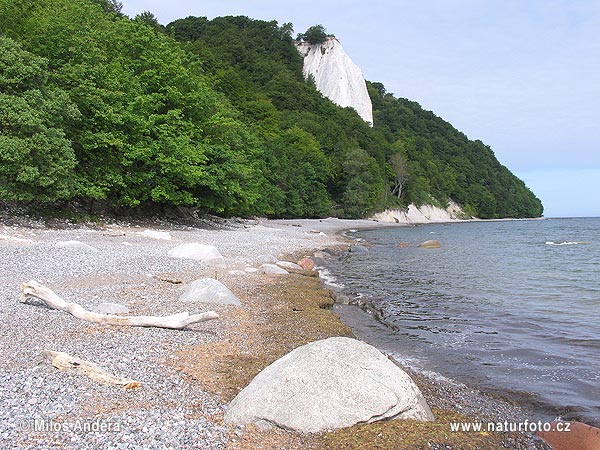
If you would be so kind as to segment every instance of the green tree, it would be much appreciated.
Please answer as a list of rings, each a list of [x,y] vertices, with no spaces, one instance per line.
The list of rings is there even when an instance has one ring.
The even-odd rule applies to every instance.
[[[322,217],[328,215],[331,211],[331,201],[325,186],[329,176],[329,160],[323,153],[317,140],[310,134],[298,127],[294,127],[281,132],[280,136],[274,140],[270,147],[270,151],[267,156],[267,161],[271,171],[269,177],[272,183],[283,194],[276,197],[277,204],[273,205],[273,214],[277,216],[290,217]]]
[[[70,142],[65,136],[64,128],[74,124],[80,116],[78,109],[70,100],[66,92],[47,86],[47,61],[24,50],[11,39],[0,36],[0,199],[15,201],[36,201],[47,202],[70,198],[73,194],[73,170],[76,165],[76,159]]]
[[[410,173],[408,162],[404,153],[401,141],[396,143],[397,151],[390,156],[388,160],[394,179],[393,186],[390,192],[399,199],[400,199],[403,193],[403,190],[407,182],[409,181]]]
[[[346,158],[342,165],[343,174],[342,175],[344,187],[340,202],[340,206],[343,210],[342,217],[351,218],[357,218],[364,217],[381,207],[384,193],[384,184],[379,165],[373,157],[369,156],[367,152],[359,148],[355,148],[347,153]]]
[[[319,44],[325,42],[328,36],[325,29],[323,25],[318,24],[308,28],[304,33],[299,35],[299,39],[303,40],[311,44]]]
[[[121,15],[123,5],[121,1],[115,0],[91,0],[92,2],[100,5],[104,11],[108,13],[113,14]]]
[[[262,174],[258,164],[263,149],[247,127],[236,118],[238,114],[223,96],[213,90],[197,58],[184,52],[179,45],[168,36],[157,33],[142,20],[133,20],[108,14],[99,5],[83,0],[39,0],[19,28],[8,28],[9,33],[16,36],[31,50],[48,56],[52,70],[49,82],[67,91],[82,113],[81,126],[68,129],[79,163],[75,178],[78,195],[85,199],[102,199],[128,206],[160,204],[191,205],[216,213],[229,214],[247,214],[258,199]]]
[[[137,15],[136,15],[134,20],[144,23],[153,29],[158,32],[163,32],[164,28],[158,21],[157,17],[149,11],[145,11]]]

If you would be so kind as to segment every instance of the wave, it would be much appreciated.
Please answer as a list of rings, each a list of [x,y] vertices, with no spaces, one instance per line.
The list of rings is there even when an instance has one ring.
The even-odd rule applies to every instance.
[[[337,283],[337,279],[327,268],[319,267],[315,267],[319,273],[319,277],[323,280],[324,284],[330,287],[341,289],[345,288],[345,284]]]
[[[591,243],[589,242],[578,242],[572,241],[574,242],[568,241],[548,241],[544,243],[547,245],[557,246],[574,245],[588,245]]]

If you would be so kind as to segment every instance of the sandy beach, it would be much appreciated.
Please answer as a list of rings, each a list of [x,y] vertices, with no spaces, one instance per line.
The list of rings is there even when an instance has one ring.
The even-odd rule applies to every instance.
[[[351,242],[339,234],[342,230],[385,226],[374,221],[321,220],[237,220],[203,228],[169,224],[109,224],[48,226],[35,222],[0,226],[1,277],[0,290],[0,351],[0,447],[12,448],[318,448],[548,448],[527,434],[450,433],[449,421],[519,420],[527,416],[517,407],[480,394],[468,387],[412,374],[438,419],[432,424],[396,421],[365,425],[318,435],[303,435],[279,430],[263,431],[250,427],[238,429],[222,423],[227,404],[261,369],[298,346],[330,336],[352,336],[352,332],[331,310],[333,297],[318,277],[300,273],[276,276],[255,273],[257,266],[282,260],[294,261],[327,247],[343,252]],[[92,309],[103,301],[123,305],[134,315],[167,315],[186,311],[197,313],[214,310],[221,318],[193,325],[184,330],[122,327],[93,324],[33,302],[19,303],[19,285],[33,279],[51,288],[64,299]],[[134,390],[99,384],[86,377],[57,370],[41,355],[44,350],[62,351],[92,362],[114,374],[140,381],[142,386]],[[203,277],[217,278],[242,300],[242,307],[179,302],[184,285]],[[215,268],[198,261],[169,257],[168,251],[181,244],[193,242],[215,246],[224,257],[225,267]],[[64,429],[81,422],[114,429]],[[35,420],[53,424],[60,430],[38,430]],[[76,241],[86,245],[56,245]]]

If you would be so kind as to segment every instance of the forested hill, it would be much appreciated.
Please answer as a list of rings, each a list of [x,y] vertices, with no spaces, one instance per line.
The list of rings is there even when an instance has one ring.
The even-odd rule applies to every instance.
[[[541,216],[542,203],[494,157],[493,152],[480,141],[472,141],[432,113],[422,110],[418,104],[389,95],[381,83],[368,84],[374,108],[373,129],[350,108],[339,108],[322,96],[302,74],[302,59],[293,44],[293,26],[239,17],[180,19],[163,28],[149,12],[130,20],[119,13],[118,3],[110,0],[0,0],[0,201],[50,203],[64,207],[71,202],[145,208],[155,212],[160,205],[184,205],[223,215],[264,215],[274,217],[364,216],[385,208],[428,203],[443,205],[451,199],[481,218]]]
[[[393,153],[389,161],[393,164],[398,159],[407,161],[409,177],[403,197],[406,202],[418,204],[428,203],[428,194],[437,199],[449,198],[464,206],[469,213],[483,218],[520,217],[535,217],[543,215],[542,203],[524,184],[497,160],[491,148],[479,140],[472,141],[452,126],[429,111],[423,110],[418,103],[388,94],[381,83],[368,83],[375,113],[376,127],[383,133],[387,141],[392,143]]]

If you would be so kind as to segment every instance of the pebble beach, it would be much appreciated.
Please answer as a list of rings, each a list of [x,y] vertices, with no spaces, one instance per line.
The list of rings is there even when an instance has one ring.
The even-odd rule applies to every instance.
[[[1,270],[0,275],[0,351],[0,448],[105,448],[109,449],[254,448],[259,440],[261,448],[333,448],[339,445],[327,437],[287,436],[283,433],[257,434],[223,424],[223,415],[231,395],[219,395],[217,389],[207,387],[201,376],[191,376],[190,364],[203,350],[231,343],[249,353],[278,341],[278,336],[270,336],[253,349],[242,349],[239,328],[252,335],[252,323],[260,323],[256,309],[271,310],[278,307],[263,300],[276,301],[277,279],[254,271],[262,264],[309,255],[326,247],[347,245],[347,240],[337,233],[344,229],[379,226],[371,221],[344,221],[336,219],[289,221],[239,220],[201,228],[168,224],[111,224],[47,226],[37,222],[0,225]],[[183,330],[108,326],[82,321],[64,312],[52,310],[37,301],[19,302],[20,284],[33,279],[49,287],[66,301],[75,302],[90,310],[105,302],[124,306],[131,315],[168,315],[186,311],[198,313],[214,310],[221,319],[198,323]],[[524,415],[517,407],[481,395],[463,386],[437,382],[415,374],[415,378],[431,406],[469,417],[515,419]],[[134,389],[98,384],[87,377],[54,369],[43,356],[43,350],[61,351],[96,364],[110,373],[140,381],[142,387]],[[180,302],[183,286],[203,277],[217,278],[242,300],[242,307]],[[218,268],[193,260],[169,257],[168,252],[178,245],[191,242],[215,246],[224,257],[225,266]],[[532,436],[520,435],[509,439],[514,448],[547,448]],[[459,448],[432,438],[430,448]],[[275,347],[273,359],[282,351]],[[330,334],[339,334],[342,324]],[[186,354],[187,367],[182,361],[182,354]],[[190,349],[200,349],[198,353],[189,353]],[[203,356],[210,359],[210,351]]]

